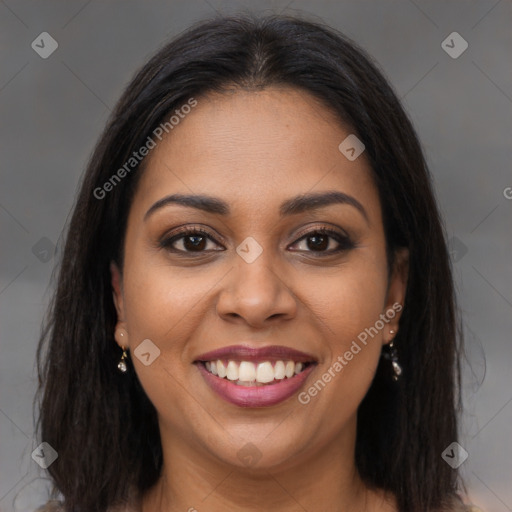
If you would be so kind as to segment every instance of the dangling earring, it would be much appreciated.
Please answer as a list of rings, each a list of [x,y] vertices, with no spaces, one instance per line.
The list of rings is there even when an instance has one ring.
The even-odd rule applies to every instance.
[[[396,348],[394,345],[394,341],[393,339],[388,343],[389,354],[385,354],[384,357],[391,360],[391,364],[393,372],[392,380],[397,382],[402,373],[402,368],[398,361],[398,356]],[[391,335],[395,334],[395,330],[390,330]]]
[[[121,359],[118,364],[117,367],[120,372],[125,373],[127,370],[127,366],[126,361],[127,355],[126,350],[123,346],[123,352],[121,358]]]
[[[122,348],[123,352],[120,360],[117,366],[118,370],[123,373],[126,373],[127,369],[126,358],[127,360],[127,354],[126,349],[123,344]],[[118,334],[120,338],[124,340],[125,330],[121,328],[120,328],[116,330],[116,334]]]

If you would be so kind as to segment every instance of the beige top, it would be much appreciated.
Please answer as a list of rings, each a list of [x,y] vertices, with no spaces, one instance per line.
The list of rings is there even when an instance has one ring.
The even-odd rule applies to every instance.
[[[55,500],[51,500],[41,507],[34,512],[66,512],[66,511],[61,502]],[[129,505],[118,507],[111,508],[109,511],[114,512],[140,512],[140,507],[137,503],[137,505]]]
[[[66,512],[61,503],[53,500],[49,502],[34,512]],[[455,508],[448,512],[483,512],[481,509],[473,505],[461,505]],[[111,509],[111,512],[140,512],[140,503],[135,505],[130,505],[123,507],[116,507]]]

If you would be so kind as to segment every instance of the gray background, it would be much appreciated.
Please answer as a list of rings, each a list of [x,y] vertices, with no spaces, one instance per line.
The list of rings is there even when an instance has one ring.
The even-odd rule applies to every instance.
[[[157,47],[191,23],[219,12],[266,12],[307,13],[326,21],[356,40],[375,57],[402,99],[419,132],[434,176],[439,202],[446,219],[467,340],[468,361],[465,368],[466,408],[461,443],[470,456],[462,466],[472,500],[486,511],[512,511],[512,403],[511,342],[512,275],[510,266],[512,202],[504,193],[511,184],[512,73],[510,63],[512,52],[512,3],[508,1],[376,1],[233,1],[195,0],[158,2],[128,1],[26,1],[0,0],[0,178],[1,261],[0,266],[1,341],[0,380],[0,511],[27,510],[44,500],[44,473],[30,456],[35,447],[32,404],[35,387],[34,359],[39,327],[50,295],[48,287],[56,259],[51,257],[52,244],[61,247],[61,232],[72,205],[78,181],[99,133],[127,81]],[[43,60],[30,45],[45,30],[59,43],[57,51]],[[455,60],[440,45],[455,30],[470,44],[467,50]]]

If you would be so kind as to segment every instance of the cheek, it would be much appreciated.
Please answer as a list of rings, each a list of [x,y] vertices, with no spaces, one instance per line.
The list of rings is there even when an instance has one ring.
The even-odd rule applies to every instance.
[[[327,415],[329,427],[336,431],[340,422],[345,421],[354,414],[365,395],[372,381],[379,362],[382,346],[382,338],[387,324],[381,320],[386,297],[387,279],[387,269],[380,259],[375,259],[373,264],[361,256],[329,279],[324,280],[324,286],[312,286],[306,293],[317,314],[321,320],[321,327],[328,349],[328,355],[322,363],[315,381],[305,392],[302,403],[306,403],[320,414],[324,408],[330,409],[334,404],[336,413]]]
[[[210,272],[197,268],[191,270],[179,269],[172,269],[166,265],[145,264],[141,261],[126,262],[125,301],[126,318],[131,332],[136,338],[144,337],[153,338],[161,342],[169,338],[169,331],[174,330],[180,332],[189,325],[194,317],[194,311],[200,309],[202,300],[214,286],[219,279]]]
[[[177,269],[161,263],[156,263],[133,250],[125,260],[124,273],[125,277],[124,286],[125,312],[132,360],[140,381],[148,396],[158,410],[165,410],[171,403],[178,408],[182,395],[191,362],[186,358],[190,356],[189,342],[207,315],[209,306],[208,297],[215,288],[223,274],[211,269],[196,267],[189,269]],[[137,357],[137,348],[146,338],[155,344],[159,351],[158,357],[149,366],[145,366]]]
[[[188,389],[187,380],[188,362],[184,361],[187,351],[187,342],[193,335],[198,325],[198,315],[203,316],[202,301],[219,279],[197,269],[197,274],[201,274],[202,278],[193,278],[194,273],[171,269],[165,265],[155,265],[140,258],[126,258],[124,290],[126,319],[130,342],[131,358],[141,385],[160,415],[172,412],[173,421],[168,422],[183,430],[180,435],[187,435],[187,408],[193,400]],[[147,366],[137,356],[136,350],[142,341],[147,339],[151,340],[159,350],[158,356]]]
[[[322,280],[322,285],[318,280],[303,291],[304,295],[320,317],[329,327],[328,331],[331,339],[339,339],[341,344],[355,337],[367,328],[374,325],[383,311],[386,300],[386,295],[388,282],[386,264],[379,259],[372,260],[362,255],[355,257],[344,267]]]

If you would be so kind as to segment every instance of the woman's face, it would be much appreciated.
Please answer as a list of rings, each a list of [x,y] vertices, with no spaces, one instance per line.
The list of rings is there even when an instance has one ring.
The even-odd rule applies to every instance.
[[[195,455],[236,466],[287,467],[325,449],[337,457],[355,442],[356,412],[373,379],[383,344],[392,340],[391,329],[397,331],[400,306],[404,298],[406,271],[388,276],[381,206],[364,153],[350,161],[338,147],[352,132],[339,124],[330,112],[306,93],[290,89],[269,88],[260,92],[236,92],[196,99],[198,103],[150,153],[129,213],[122,274],[112,265],[113,284],[118,316],[117,343],[128,347],[140,381],[157,411],[164,445],[186,447],[189,458]],[[239,349],[204,357],[209,352],[235,346]],[[187,206],[175,199],[187,197]],[[225,366],[228,377],[220,377]],[[405,262],[405,252],[398,255]]]

